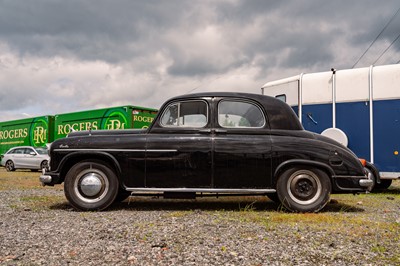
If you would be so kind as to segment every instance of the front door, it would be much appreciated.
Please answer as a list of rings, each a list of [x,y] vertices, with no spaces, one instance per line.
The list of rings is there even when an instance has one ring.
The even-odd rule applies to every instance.
[[[210,130],[208,128],[210,123],[209,119],[210,115],[209,101],[205,100],[195,100],[191,101],[183,101],[173,102],[169,104],[160,118],[156,128],[152,128],[147,137],[146,154],[146,171],[145,186],[149,188],[210,188],[211,184],[212,154],[212,146]]]

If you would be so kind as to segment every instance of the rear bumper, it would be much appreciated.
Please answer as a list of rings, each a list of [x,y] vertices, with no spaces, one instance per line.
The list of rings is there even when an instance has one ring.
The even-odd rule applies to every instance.
[[[335,184],[338,191],[370,191],[374,184],[373,178],[369,172],[367,176],[334,176]]]
[[[368,189],[368,188],[373,186],[373,180],[367,179],[361,179],[363,180],[359,180],[359,183],[361,187]]]
[[[368,191],[372,191],[373,188],[375,184],[374,185],[374,181],[373,174],[370,172],[368,172],[367,175],[367,179],[363,179],[359,180],[359,182],[360,186],[364,188]]]

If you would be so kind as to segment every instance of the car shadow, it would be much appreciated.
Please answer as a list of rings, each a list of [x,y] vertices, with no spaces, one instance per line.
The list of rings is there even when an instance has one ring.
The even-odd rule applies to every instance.
[[[209,198],[207,199],[193,199],[189,200],[179,199],[151,199],[130,197],[129,199],[119,203],[115,203],[111,206],[110,210],[123,208],[127,210],[160,211],[158,210],[177,211],[188,211],[192,210],[215,211],[242,211],[246,210],[257,211],[272,211],[277,209],[280,206],[274,202],[266,200],[239,200],[241,199],[234,200]]]
[[[242,211],[265,212],[289,212],[280,204],[267,199],[250,199],[244,200],[236,199],[207,199],[185,200],[180,199],[176,200],[158,198],[154,199],[148,198],[141,198],[131,197],[122,202],[115,203],[108,208],[107,211],[125,210],[138,211],[158,211],[162,210],[171,211],[190,211],[194,210],[211,211],[231,211],[238,212]],[[364,212],[365,210],[359,207],[345,204],[335,200],[328,203],[320,212],[347,212],[351,213],[358,212]]]
[[[326,205],[321,211],[322,212],[333,212],[352,213],[358,213],[365,212],[365,210],[364,209],[359,207],[360,206],[350,205],[334,201],[330,200],[332,201]]]
[[[398,187],[390,187],[387,189],[377,189],[370,193],[381,194],[396,195],[400,195],[400,188]]]
[[[67,202],[69,201],[63,201],[65,202],[53,204],[50,206],[49,207],[50,210],[71,210],[73,207]]]
[[[105,212],[122,211],[191,211],[195,210],[208,211],[228,211],[239,212],[243,211],[262,212],[277,212],[275,211],[291,213],[282,206],[282,205],[269,200],[251,201],[221,201],[217,199],[204,201],[200,200],[188,200],[142,199],[144,198],[134,199],[131,198],[125,201],[113,203],[110,207],[105,210]],[[354,206],[338,202],[330,202],[320,211],[321,213],[334,212],[356,213],[366,211],[358,206]],[[55,210],[75,211],[71,205],[67,202],[52,204],[48,209]]]
[[[216,211],[220,210],[235,211],[251,210],[256,211],[272,211],[277,209],[279,205],[271,201],[263,199],[248,199],[244,200],[236,199],[229,199],[231,200],[213,198],[185,199],[169,199],[145,197],[132,196],[122,202],[116,202],[106,209],[104,212],[121,210],[144,211],[158,211],[162,210],[171,211],[189,211],[193,210]],[[66,201],[51,205],[49,208],[53,210],[71,210],[73,207]]]

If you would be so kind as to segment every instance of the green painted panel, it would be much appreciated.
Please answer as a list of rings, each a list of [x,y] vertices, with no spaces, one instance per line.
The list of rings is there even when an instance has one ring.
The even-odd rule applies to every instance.
[[[4,153],[9,149],[16,146],[28,146],[41,147],[45,146],[45,144],[53,141],[53,129],[54,116],[43,116],[33,118],[10,121],[4,122],[0,122],[0,154]]]
[[[130,110],[130,106],[125,106],[119,107],[92,110],[69,113],[59,114],[55,116],[55,139],[66,137],[71,131],[94,130],[99,130],[106,129],[110,130],[115,129],[123,129],[131,127]]]
[[[132,106],[123,106],[119,107],[115,107],[102,109],[98,109],[78,112],[61,114],[55,116],[55,120],[54,139],[65,137],[72,131],[93,130],[115,130],[119,129],[142,128],[149,125],[149,121],[153,119],[156,110],[147,108]],[[138,122],[134,122],[133,116]]]
[[[157,114],[157,111],[154,109],[143,109],[133,108],[132,113],[132,128],[140,129],[144,129],[149,127]]]
[[[128,129],[135,128],[139,129],[149,127],[157,113],[156,109],[134,106],[123,106],[116,107],[83,111],[70,113],[58,114],[54,116],[45,116],[4,122],[0,122],[0,154],[4,153],[9,149],[16,146],[31,146],[40,147],[45,146],[46,143],[50,143],[57,139],[65,137],[73,130],[75,131],[88,130],[105,130]]]

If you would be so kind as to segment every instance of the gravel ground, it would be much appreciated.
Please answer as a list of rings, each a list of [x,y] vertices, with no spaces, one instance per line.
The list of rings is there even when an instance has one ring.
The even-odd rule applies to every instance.
[[[5,265],[202,265],[400,265],[399,253],[400,249],[400,202],[399,191],[389,196],[384,196],[383,206],[378,204],[371,207],[363,206],[363,202],[358,202],[355,207],[340,203],[340,196],[328,205],[325,211],[318,214],[296,214],[286,213],[268,199],[254,204],[251,200],[241,203],[236,199],[163,200],[159,199],[137,198],[116,205],[104,212],[76,212],[65,201],[62,186],[50,189],[40,188],[21,190],[0,190],[0,264]]]

